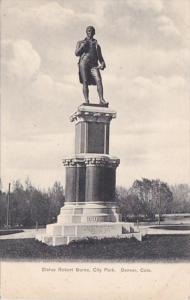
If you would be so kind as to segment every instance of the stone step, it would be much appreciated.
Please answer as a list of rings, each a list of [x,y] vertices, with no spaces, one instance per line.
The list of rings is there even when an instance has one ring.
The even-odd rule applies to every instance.
[[[116,235],[111,235],[109,236],[104,234],[96,236],[94,236],[96,235],[87,237],[85,236],[78,236],[78,237],[70,235],[71,236],[61,236],[57,235],[57,236],[40,235],[36,236],[36,239],[45,244],[53,246],[66,245],[75,240],[84,240],[90,238],[96,239],[99,240],[107,238],[114,238],[121,239],[126,238],[131,239],[129,238],[134,238],[140,241],[142,241],[142,235],[139,231],[139,233],[132,233]]]
[[[87,223],[81,224],[83,223],[69,224],[60,224],[56,223],[47,225],[46,230],[46,234],[41,234],[43,235],[37,234],[36,239],[40,241],[49,245],[55,245],[68,244],[71,240],[75,240],[88,238],[92,237],[93,238],[101,238],[112,237],[125,238],[123,237],[130,238],[135,237],[136,239],[141,240],[143,235],[139,232],[135,232],[135,230],[132,223],[116,222],[96,222],[94,223]]]

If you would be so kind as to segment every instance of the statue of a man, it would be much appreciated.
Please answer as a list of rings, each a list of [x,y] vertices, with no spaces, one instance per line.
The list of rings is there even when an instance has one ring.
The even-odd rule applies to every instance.
[[[79,79],[80,81],[83,85],[83,92],[86,104],[87,103],[89,103],[89,91],[88,86],[91,85],[96,85],[97,87],[98,94],[99,96],[100,104],[107,104],[103,97],[103,88],[100,70],[104,70],[106,66],[101,51],[101,49],[96,39],[93,38],[95,34],[95,28],[92,26],[88,26],[86,30],[86,34],[87,34],[86,38],[83,40],[78,42],[76,47],[75,54],[76,56],[80,56],[79,63]]]

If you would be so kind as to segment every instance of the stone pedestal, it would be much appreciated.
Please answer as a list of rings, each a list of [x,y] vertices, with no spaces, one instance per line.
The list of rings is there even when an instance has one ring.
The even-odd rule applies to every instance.
[[[82,153],[109,154],[109,139],[110,123],[111,119],[116,117],[116,112],[106,107],[103,107],[99,105],[94,106],[90,105],[83,105],[78,108],[78,110],[70,117],[71,121],[75,121],[75,151],[76,155]]]
[[[81,105],[77,110],[70,118],[71,122],[75,122],[75,156],[63,159],[63,164],[66,169],[65,198],[65,205],[61,209],[60,214],[57,219],[57,224],[51,224],[46,226],[46,235],[35,237],[39,240],[50,245],[55,245],[66,244],[73,240],[89,237],[121,237],[125,236],[133,231],[133,236],[135,235],[134,230],[129,224],[121,222],[121,219],[115,199],[116,175],[116,169],[120,162],[119,158],[109,155],[109,145],[110,123],[112,119],[116,117],[116,112],[103,105]]]

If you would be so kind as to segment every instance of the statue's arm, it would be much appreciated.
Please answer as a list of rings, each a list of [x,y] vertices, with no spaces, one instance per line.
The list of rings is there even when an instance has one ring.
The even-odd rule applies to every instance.
[[[101,65],[102,69],[106,68],[106,65],[104,59],[102,55],[101,48],[98,44],[97,46],[98,56],[99,61]]]
[[[77,43],[75,53],[76,56],[81,56],[84,51],[85,45],[85,43],[80,41],[78,42]]]

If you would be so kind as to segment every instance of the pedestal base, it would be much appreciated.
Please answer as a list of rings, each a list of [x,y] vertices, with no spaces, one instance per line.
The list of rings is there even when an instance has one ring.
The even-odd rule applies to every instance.
[[[67,244],[73,240],[82,239],[92,237],[97,238],[116,237],[120,238],[125,237],[132,238],[130,237],[135,237],[139,240],[141,240],[141,235],[138,230],[131,223],[127,223],[121,222],[121,217],[118,213],[118,208],[115,203],[110,202],[108,203],[84,203],[86,202],[74,203],[70,202],[65,204],[61,209],[60,215],[58,217],[58,222],[53,224],[46,225],[46,235],[37,235],[36,238],[38,240],[49,245],[55,246],[65,244]]]
[[[75,224],[67,225],[51,224],[47,226],[47,230],[45,235],[36,235],[36,239],[48,245],[55,246],[67,244],[74,240],[82,240],[88,238],[102,239],[103,238],[131,238],[133,237],[140,241],[142,240],[142,236],[140,232],[139,232],[129,223],[124,223],[120,222],[116,223],[110,223],[112,222],[107,223],[85,224]]]
[[[59,225],[60,224],[65,224],[86,223],[107,222],[116,222],[121,221],[121,216],[118,212],[118,208],[116,204],[113,202],[66,202],[64,206],[64,207],[61,208],[60,215],[59,215],[57,220]]]

